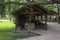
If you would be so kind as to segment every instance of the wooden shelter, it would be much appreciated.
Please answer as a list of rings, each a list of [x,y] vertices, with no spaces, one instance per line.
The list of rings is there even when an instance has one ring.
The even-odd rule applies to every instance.
[[[38,21],[39,22],[39,26],[44,29],[47,29],[47,15],[53,15],[57,12],[51,11],[50,11],[44,8],[42,5],[38,4],[35,4],[31,5],[27,5],[20,8],[14,11],[13,14],[15,15],[16,19],[16,28],[20,27],[23,28],[24,28],[25,23],[32,23],[30,22],[36,23]],[[38,20],[40,18],[41,18],[42,21],[42,17],[44,14],[45,22],[44,23],[39,20],[40,21],[36,20],[36,16]],[[38,18],[38,16],[42,16],[41,17]],[[35,25],[36,27],[36,24]]]

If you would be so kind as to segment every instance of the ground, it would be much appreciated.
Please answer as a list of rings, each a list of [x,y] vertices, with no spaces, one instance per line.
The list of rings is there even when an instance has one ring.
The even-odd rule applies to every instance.
[[[51,22],[52,23],[48,22],[48,30],[42,30],[40,29],[32,31],[33,32],[40,34],[41,34],[41,36],[37,36],[28,38],[20,39],[18,40],[60,40],[60,24]]]
[[[16,40],[26,38],[35,36],[39,36],[41,34],[38,34],[31,32],[28,30],[25,32],[23,32],[19,31],[21,32],[16,32],[15,30],[15,26],[14,22],[10,22],[9,20],[0,20],[0,40]],[[23,29],[23,31],[24,31],[24,30]]]
[[[11,40],[12,38],[13,37],[9,35],[13,32],[10,31],[13,31],[15,28],[15,24],[14,23],[9,21],[10,20],[0,20],[0,40]]]
[[[48,30],[36,29],[38,30],[28,30],[30,31],[38,34],[42,34],[41,35],[33,37],[32,37],[21,39],[18,34],[14,32],[15,26],[16,25],[12,22],[3,20],[2,22],[0,19],[0,40],[56,40],[60,40],[60,24],[59,24],[55,22],[56,23],[52,22],[48,22]],[[19,34],[20,34],[20,33],[19,32]],[[18,38],[19,36],[19,39]]]

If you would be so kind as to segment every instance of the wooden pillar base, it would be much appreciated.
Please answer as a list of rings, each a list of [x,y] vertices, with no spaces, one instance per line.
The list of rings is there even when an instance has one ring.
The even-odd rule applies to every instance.
[[[48,29],[46,23],[45,26],[44,25],[43,29],[46,30]]]
[[[16,32],[20,32],[21,28],[21,26],[20,26],[16,28]]]
[[[42,25],[42,29],[47,30],[47,24],[42,24],[41,27]]]

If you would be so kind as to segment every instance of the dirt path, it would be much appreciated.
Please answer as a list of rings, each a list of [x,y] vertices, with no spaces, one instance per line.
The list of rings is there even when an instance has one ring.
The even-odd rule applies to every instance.
[[[42,35],[40,36],[30,37],[30,38],[18,39],[19,40],[60,40],[60,24],[55,23],[51,22],[53,23],[48,22],[48,30],[44,30],[40,29],[32,31],[33,32],[40,34]]]

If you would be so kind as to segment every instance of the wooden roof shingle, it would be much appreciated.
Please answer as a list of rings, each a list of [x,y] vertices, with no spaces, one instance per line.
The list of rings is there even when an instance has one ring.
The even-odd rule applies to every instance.
[[[24,6],[18,9],[11,13],[15,14],[19,13],[28,12],[29,12],[30,15],[31,13],[34,14],[40,14],[44,15],[45,14],[49,15],[58,14],[56,12],[49,10],[45,9],[44,7],[39,4],[33,4],[35,5],[30,5]],[[38,13],[33,13],[36,12]],[[29,13],[25,13],[27,14]]]

